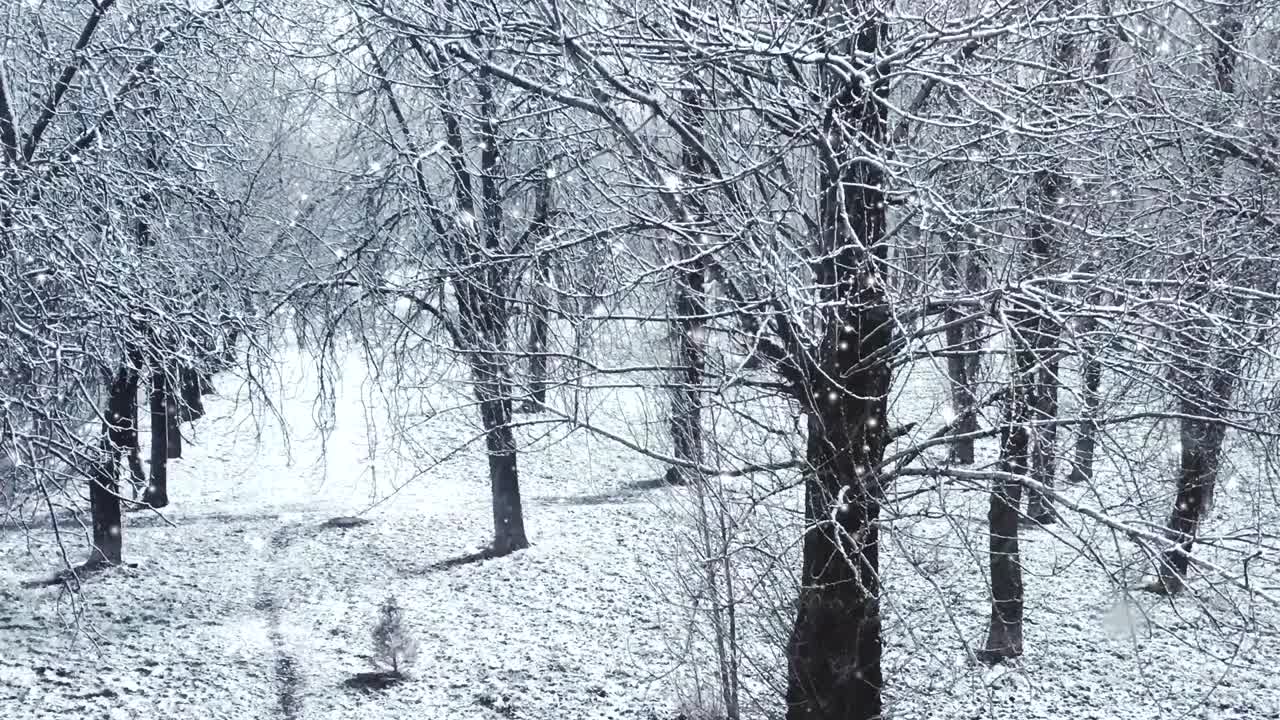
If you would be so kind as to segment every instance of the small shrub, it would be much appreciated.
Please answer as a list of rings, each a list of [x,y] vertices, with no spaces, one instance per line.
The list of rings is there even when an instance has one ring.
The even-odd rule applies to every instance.
[[[411,635],[404,619],[403,612],[394,596],[389,596],[380,606],[378,620],[373,629],[373,637],[374,647],[373,660],[376,666],[383,670],[399,676],[417,659],[418,643]]]

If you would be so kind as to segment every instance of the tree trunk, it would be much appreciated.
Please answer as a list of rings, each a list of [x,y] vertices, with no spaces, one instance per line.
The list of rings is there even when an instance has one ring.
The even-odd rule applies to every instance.
[[[682,265],[677,271],[675,310],[677,318],[676,346],[676,382],[673,388],[672,411],[670,421],[674,457],[694,465],[701,465],[703,458],[702,405],[701,391],[705,361],[702,343],[705,310],[702,299],[704,276],[704,269],[701,262],[689,257],[689,248],[681,242]],[[668,483],[683,484],[695,476],[696,470],[672,465],[667,474]]]
[[[1170,594],[1180,592],[1185,585],[1192,550],[1203,515],[1213,498],[1226,430],[1225,421],[1237,381],[1236,374],[1240,365],[1239,354],[1232,354],[1219,368],[1203,371],[1214,376],[1208,387],[1191,385],[1180,403],[1180,463],[1176,494],[1166,532],[1174,545],[1164,552],[1158,568],[1158,584],[1154,589]]]
[[[181,400],[179,394],[175,392],[170,381],[165,392],[165,417],[166,423],[168,459],[181,459],[183,450],[183,444],[180,429]]]
[[[139,374],[136,366],[125,366],[117,370],[109,387],[100,455],[90,473],[90,503],[92,522],[93,549],[87,564],[92,565],[105,563],[116,564],[122,562],[122,519],[119,492],[119,473],[121,456],[132,444],[136,445],[136,423]]]
[[[978,364],[976,354],[978,350],[974,323],[957,323],[964,314],[958,307],[950,306],[944,311],[943,319],[947,327],[945,336],[948,353],[946,358],[953,408],[959,418],[953,434],[962,435],[975,433],[978,429],[977,413],[972,412],[976,400],[974,389]],[[946,253],[944,259],[944,283],[948,290],[959,292],[963,289],[974,289],[969,286],[972,275],[968,270],[973,260],[965,256],[975,250],[972,246],[963,247],[959,238],[952,234],[945,241]],[[974,462],[974,437],[962,437],[952,441],[950,448],[951,462],[968,465]]]
[[[1019,519],[1023,486],[1020,478],[1028,474],[1031,437],[1028,422],[1034,406],[1029,396],[1037,361],[1032,338],[1039,321],[1034,314],[1027,312],[1012,327],[1010,341],[1014,349],[1014,366],[1011,373],[1012,391],[1006,403],[1005,417],[1001,430],[1001,446],[997,469],[999,474],[992,482],[988,513],[989,537],[989,564],[992,594],[992,602],[986,644],[978,656],[987,663],[1021,655],[1023,648],[1023,580],[1019,543]]]
[[[1032,439],[1031,477],[1051,490],[1055,486],[1057,463],[1057,437],[1058,401],[1060,384],[1058,376],[1059,363],[1057,359],[1046,360],[1042,354],[1041,367],[1036,373],[1036,386],[1034,394],[1034,420],[1044,424],[1036,424]],[[1031,489],[1028,494],[1027,519],[1034,524],[1044,525],[1057,522],[1057,515],[1049,498],[1037,490]],[[1052,352],[1047,347],[1042,347],[1045,353]],[[1057,340],[1055,333],[1050,340]],[[1048,324],[1042,320],[1042,325]]]
[[[142,502],[154,508],[162,508],[168,506],[167,485],[167,463],[170,456],[169,442],[170,438],[170,427],[168,393],[168,381],[164,368],[153,369],[149,402],[151,421],[151,471],[150,480],[143,495]]]
[[[1102,377],[1102,366],[1099,357],[1100,352],[1096,347],[1085,353],[1083,360],[1082,421],[1076,440],[1072,469],[1069,478],[1072,483],[1090,483],[1093,478],[1097,435],[1099,431],[1098,420],[1101,404],[1100,390]]]
[[[178,420],[182,422],[190,422],[200,419],[205,413],[202,397],[211,384],[207,379],[204,373],[184,367],[180,370],[181,386],[181,403],[178,414]]]
[[[808,416],[805,491],[806,531],[802,548],[802,582],[795,621],[788,646],[787,720],[871,720],[882,716],[882,643],[879,605],[878,520],[882,492],[876,472],[888,441],[887,400],[891,379],[888,350],[892,335],[892,313],[886,297],[886,216],[882,166],[864,158],[869,148],[881,147],[887,138],[888,68],[879,67],[880,80],[868,87],[858,75],[823,74],[822,83],[831,103],[823,122],[824,157],[819,192],[819,231],[814,278],[821,289],[823,334],[819,348],[804,348],[784,318],[778,318],[798,380],[794,389]],[[875,7],[851,1],[831,9],[827,20],[843,28],[856,17],[861,24],[855,37],[833,33],[830,51],[847,57],[855,67],[866,68],[866,57],[880,57],[888,41],[885,20]]]
[[[880,717],[882,685],[878,549],[879,492],[867,470],[882,460],[889,370],[881,363],[840,394],[826,407],[813,407],[810,412],[806,458],[809,469],[805,482],[806,530],[803,546],[802,585],[795,624],[789,642],[788,720],[872,719]],[[819,403],[827,400],[833,391],[818,389]]]
[[[549,257],[544,253],[540,253],[537,260],[537,282],[539,290],[533,299],[533,303],[529,341],[529,396],[524,402],[522,410],[526,412],[538,412],[545,406],[548,386],[548,359],[547,352],[550,330],[550,306],[551,298],[546,290],[549,282]]]
[[[494,538],[492,549],[493,555],[503,555],[529,547],[523,523],[522,505],[519,484],[517,457],[513,430],[510,423],[512,406],[509,394],[504,394],[499,382],[492,393],[479,392],[482,421],[484,426],[491,488],[494,525]],[[485,388],[483,381],[479,387]]]
[[[537,255],[536,266],[535,291],[531,295],[532,310],[529,343],[529,395],[521,409],[526,412],[539,412],[545,407],[548,385],[548,348],[552,294],[550,289],[551,275],[551,258],[547,249],[540,250],[535,246],[532,251]],[[552,198],[552,182],[551,165],[545,162],[546,171],[540,183],[530,235],[535,244],[551,234],[550,221]]]
[[[138,369],[141,365],[140,358],[135,356],[131,361],[134,366],[129,370],[132,389],[121,389],[128,394],[126,421],[128,425],[119,429],[119,434],[127,459],[129,470],[129,480],[133,491],[132,496],[135,500],[145,491],[146,476],[140,456],[139,411],[137,397],[140,381],[140,374]],[[122,398],[121,406],[123,409],[125,402]]]
[[[1182,388],[1180,431],[1181,449],[1177,491],[1168,526],[1168,535],[1175,544],[1161,557],[1156,589],[1172,594],[1180,591],[1185,585],[1192,550],[1204,512],[1215,490],[1221,451],[1226,429],[1225,422],[1243,360],[1241,352],[1230,352],[1219,361],[1214,352],[1221,332],[1202,318],[1190,320],[1191,331],[1188,335],[1189,356],[1185,368],[1175,368],[1174,384]],[[1215,90],[1225,96],[1235,95],[1234,73],[1240,54],[1234,45],[1243,30],[1242,5],[1229,3],[1221,9],[1210,54]],[[1212,179],[1221,182],[1225,159],[1220,149],[1207,158]],[[1202,264],[1195,273],[1206,280],[1212,276],[1212,268]],[[1202,293],[1201,302],[1209,303],[1214,298]]]
[[[499,185],[499,142],[495,117],[498,111],[491,78],[483,72],[477,86],[481,102],[479,135],[481,140],[480,167],[481,216],[483,220],[482,238],[489,256],[473,251],[472,262],[479,267],[479,282],[461,294],[467,298],[463,311],[466,326],[472,330],[476,353],[472,362],[476,381],[476,390],[486,437],[495,529],[492,550],[494,555],[503,555],[529,546],[524,527],[512,417],[512,386],[507,374],[507,364],[501,353],[508,345],[510,308],[500,291],[506,279],[502,263],[491,255],[502,251],[502,209]]]
[[[701,465],[703,458],[702,401],[701,396],[705,366],[704,342],[706,309],[704,297],[705,263],[695,246],[686,237],[677,237],[675,241],[677,260],[675,269],[674,306],[675,375],[672,390],[672,407],[669,421],[675,458],[694,465]],[[684,183],[695,184],[704,182],[705,164],[696,149],[685,141],[682,145],[681,162]],[[681,114],[693,132],[701,134],[703,120],[697,93],[690,87],[683,92]],[[667,482],[674,484],[682,484],[697,477],[697,472],[681,466],[671,466],[666,473]],[[698,222],[703,214],[695,198],[689,196],[683,204],[684,222],[691,224]]]

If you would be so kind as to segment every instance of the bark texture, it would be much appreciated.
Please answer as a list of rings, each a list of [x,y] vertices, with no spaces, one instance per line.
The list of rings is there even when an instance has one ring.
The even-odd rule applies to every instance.
[[[784,329],[799,382],[798,392],[808,416],[805,489],[806,531],[802,547],[802,585],[788,649],[787,720],[870,720],[881,717],[883,687],[878,525],[882,492],[874,470],[883,458],[888,434],[886,411],[891,375],[889,352],[892,316],[884,291],[886,214],[880,165],[864,158],[867,147],[881,147],[887,138],[886,81],[868,86],[857,75],[846,79],[828,75],[822,82],[832,100],[823,127],[830,152],[820,177],[818,258],[815,271],[824,302],[822,343],[810,353],[797,346],[795,332]],[[831,37],[849,37],[849,22],[856,22],[852,42],[836,40],[830,50],[846,55],[855,66],[865,67],[867,57],[879,57],[887,44],[887,27],[874,7],[853,1],[839,4],[828,19],[841,27]]]

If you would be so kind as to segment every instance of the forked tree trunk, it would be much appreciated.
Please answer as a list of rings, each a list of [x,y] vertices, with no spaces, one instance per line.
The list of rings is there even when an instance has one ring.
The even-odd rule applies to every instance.
[[[1192,384],[1180,402],[1180,457],[1175,499],[1166,532],[1174,544],[1162,554],[1157,572],[1158,583],[1153,589],[1170,594],[1179,593],[1185,585],[1191,555],[1203,516],[1211,501],[1215,490],[1225,436],[1227,415],[1237,382],[1236,374],[1240,366],[1240,354],[1231,354],[1221,367],[1201,372],[1213,374],[1211,382],[1203,385]]]
[[[488,455],[494,522],[493,554],[502,555],[528,547],[524,524],[519,482],[517,452],[512,424],[512,385],[507,373],[507,363],[501,353],[507,346],[509,335],[510,307],[500,291],[506,278],[502,265],[493,255],[502,251],[502,209],[498,175],[500,142],[495,118],[498,112],[491,77],[483,73],[478,83],[481,119],[479,126],[481,146],[480,161],[481,235],[487,257],[479,252],[471,252],[471,262],[479,267],[475,283],[468,282],[469,290],[462,292],[464,323],[472,335],[475,354],[472,359]]]
[[[1023,579],[1019,542],[1022,483],[1020,478],[1028,474],[1031,437],[1028,421],[1034,406],[1029,396],[1036,365],[1036,353],[1032,346],[1034,333],[1039,320],[1032,313],[1024,311],[1013,327],[1010,339],[1014,354],[1011,375],[1012,390],[1005,406],[1005,416],[1001,429],[1001,444],[996,476],[992,482],[988,513],[989,539],[989,564],[992,598],[987,637],[983,650],[977,654],[983,661],[992,662],[1021,655],[1023,648]]]
[[[118,369],[110,381],[99,457],[90,472],[90,501],[93,547],[87,565],[95,565],[104,563],[115,564],[122,562],[123,533],[119,488],[120,456],[130,448],[131,441],[136,444],[137,395],[139,384],[139,373],[136,366],[126,366]]]
[[[535,212],[530,231],[531,241],[535,244],[536,262],[535,291],[531,293],[532,310],[529,343],[529,395],[521,409],[526,412],[539,412],[545,407],[548,387],[548,345],[550,333],[550,316],[553,299],[550,286],[551,280],[551,259],[548,250],[539,251],[536,244],[551,234],[550,220],[553,190],[552,166],[544,160],[545,170],[539,184],[538,194],[535,203]]]
[[[512,424],[512,383],[506,372],[511,308],[504,295],[511,281],[503,256],[511,251],[503,244],[500,152],[503,144],[498,135],[498,102],[494,95],[494,80],[488,71],[481,70],[475,77],[480,104],[478,116],[479,173],[474,177],[469,167],[469,150],[461,115],[447,102],[441,109],[449,169],[453,174],[455,197],[462,221],[453,228],[455,241],[447,247],[458,269],[455,292],[459,323],[449,326],[458,352],[467,356],[485,435],[494,522],[494,542],[487,555],[502,555],[527,547],[519,485],[517,449]],[[415,140],[376,51],[368,44],[388,103],[410,147]],[[413,37],[409,45],[429,67],[440,68],[439,58]],[[426,196],[426,179],[419,164],[415,173],[420,189]],[[479,208],[476,204],[476,178],[479,185]]]
[[[789,353],[801,379],[795,393],[808,414],[805,491],[806,530],[802,547],[802,585],[788,649],[787,720],[871,720],[881,717],[882,669],[878,521],[882,492],[876,472],[888,441],[887,400],[891,378],[888,350],[892,335],[892,313],[885,295],[886,221],[882,171],[877,163],[862,159],[868,148],[880,147],[887,139],[886,80],[867,87],[858,75],[822,77],[831,104],[822,128],[830,153],[823,166],[819,194],[819,230],[815,273],[823,304],[822,345],[809,351],[787,330]],[[855,67],[866,68],[866,57],[880,57],[888,41],[885,20],[875,7],[850,0],[831,11],[830,21],[844,28],[851,21],[862,23],[853,39],[844,31],[833,35],[830,51],[846,56]],[[881,78],[891,73],[879,67]]]

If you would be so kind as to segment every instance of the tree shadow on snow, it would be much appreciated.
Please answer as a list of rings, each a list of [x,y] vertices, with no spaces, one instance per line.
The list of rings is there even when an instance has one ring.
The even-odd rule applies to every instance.
[[[346,680],[342,683],[346,688],[367,692],[384,690],[407,680],[405,675],[397,671],[375,671],[373,672],[361,672]]]
[[[679,486],[679,483],[671,483],[665,477],[627,482],[617,489],[608,492],[582,495],[548,496],[535,498],[536,502],[549,505],[584,506],[591,506],[639,502],[647,491],[668,487]]]
[[[426,568],[426,572],[434,572],[443,571],[470,564],[474,564],[514,554],[515,550],[499,550],[492,547],[488,547],[481,550],[433,563]]]

